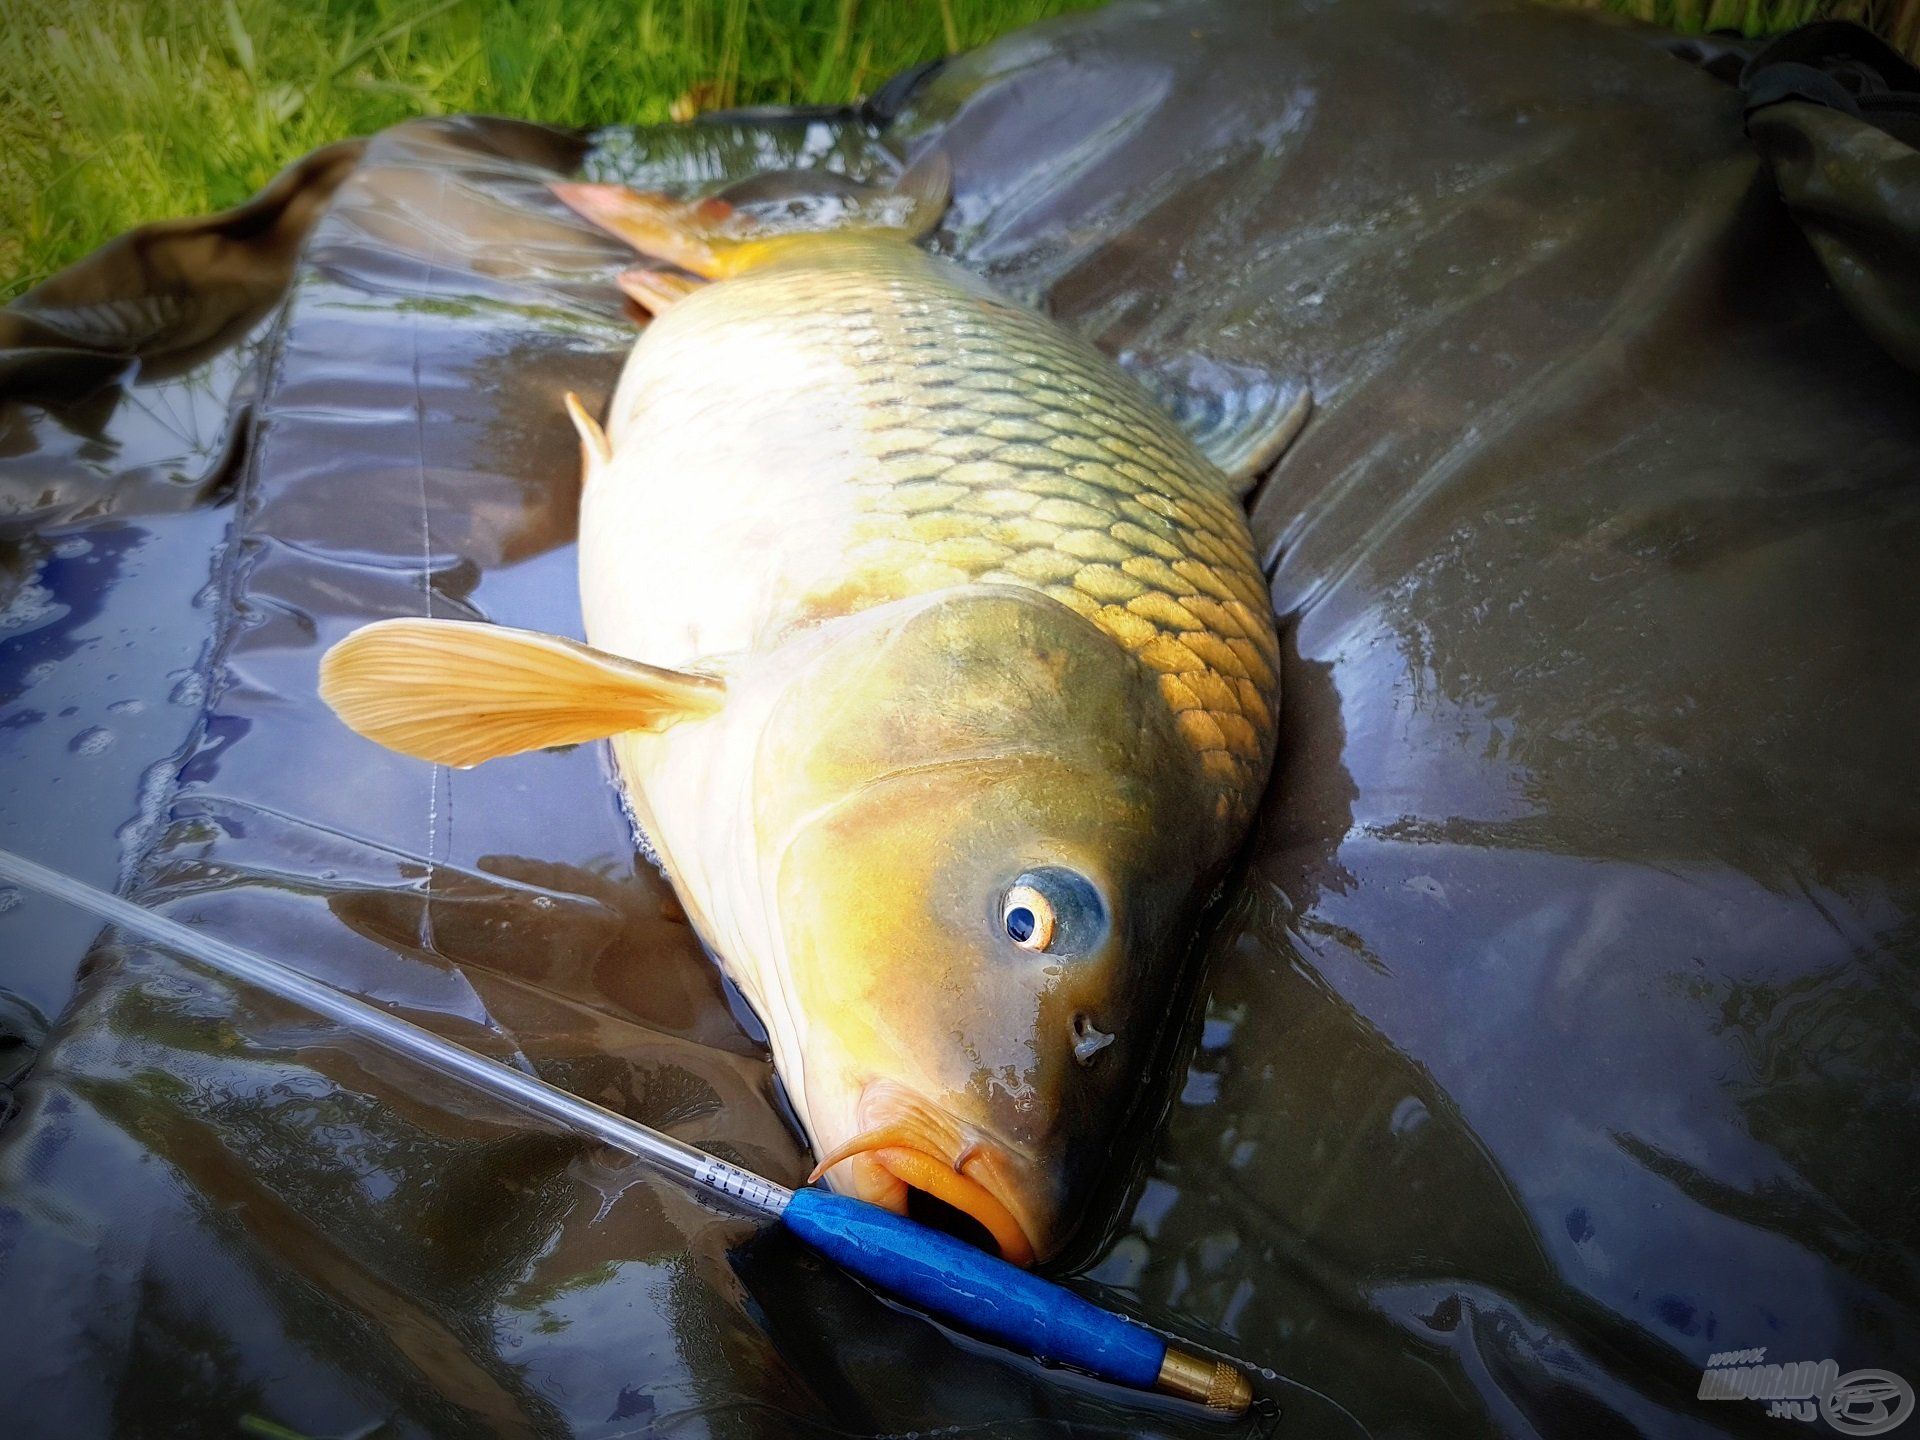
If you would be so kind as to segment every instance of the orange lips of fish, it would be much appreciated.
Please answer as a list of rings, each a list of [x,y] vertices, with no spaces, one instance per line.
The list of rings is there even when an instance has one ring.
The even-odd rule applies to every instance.
[[[904,1215],[911,1191],[918,1190],[956,1209],[980,1225],[990,1235],[1006,1261],[1021,1266],[1033,1264],[1036,1252],[1025,1228],[999,1194],[1009,1162],[999,1149],[983,1141],[965,1142],[958,1132],[916,1108],[914,1113],[867,1130],[827,1152],[808,1177],[811,1184],[839,1164],[850,1163],[855,1196]]]

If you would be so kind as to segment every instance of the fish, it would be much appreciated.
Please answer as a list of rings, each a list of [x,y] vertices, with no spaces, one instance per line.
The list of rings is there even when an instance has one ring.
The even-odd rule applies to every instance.
[[[577,555],[585,641],[480,622],[394,616],[357,629],[322,657],[319,691],[343,721],[371,741],[438,764],[466,766],[540,748],[607,740],[638,836],[670,881],[691,922],[765,1026],[776,1071],[828,1185],[895,1211],[952,1209],[974,1238],[1018,1265],[1054,1258],[1075,1231],[1146,1080],[1199,918],[1241,843],[1273,765],[1279,698],[1279,636],[1241,499],[1301,425],[1306,400],[1280,388],[1186,428],[1116,359],[922,242],[947,208],[952,170],[938,154],[916,162],[891,186],[832,185],[801,199],[779,182],[691,200],[587,182],[554,186],[561,200],[648,258],[618,282],[646,318],[601,422],[569,394],[584,470]]]

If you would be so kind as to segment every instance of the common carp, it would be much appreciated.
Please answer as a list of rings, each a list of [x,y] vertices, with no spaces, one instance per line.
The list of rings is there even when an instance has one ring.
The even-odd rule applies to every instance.
[[[1010,1261],[1045,1259],[1070,1235],[1165,1023],[1193,923],[1242,837],[1273,760],[1279,685],[1276,627],[1239,498],[1301,420],[1297,395],[1251,407],[1197,444],[1132,376],[1093,346],[917,243],[946,207],[947,174],[936,159],[916,165],[894,191],[831,194],[828,207],[669,198],[600,185],[555,186],[563,201],[670,268],[630,272],[622,285],[653,317],[630,354],[602,427],[569,395],[584,454],[579,559],[586,643],[491,625],[396,617],[357,630],[324,657],[322,694],[353,729],[403,753],[458,767],[541,747],[609,739],[632,817],[696,926],[766,1025],[776,1066],[829,1184],[898,1211],[918,1189],[973,1217]]]

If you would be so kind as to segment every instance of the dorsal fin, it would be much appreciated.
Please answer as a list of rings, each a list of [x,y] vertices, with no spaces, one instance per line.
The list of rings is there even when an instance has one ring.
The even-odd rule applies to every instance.
[[[656,730],[715,712],[724,701],[725,683],[712,676],[654,668],[561,637],[480,623],[404,617],[366,625],[332,647],[321,661],[320,694],[346,724],[362,735],[399,752],[459,768],[529,750],[585,742],[632,730]]]
[[[1305,422],[1311,409],[1311,394],[1298,377],[1277,376],[1261,368],[1190,353],[1165,356],[1129,352],[1116,357],[1120,366],[1138,380],[1207,458],[1228,477],[1235,498],[1243,498],[1279,458]]]
[[[932,150],[923,155],[898,176],[892,192],[906,203],[893,222],[905,238],[917,243],[932,233],[946,213],[951,200],[953,173],[951,159],[944,150]]]

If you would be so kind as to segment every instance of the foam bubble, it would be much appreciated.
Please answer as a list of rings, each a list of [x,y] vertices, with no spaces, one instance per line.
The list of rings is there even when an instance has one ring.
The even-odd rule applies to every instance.
[[[68,747],[70,752],[89,757],[101,755],[115,743],[115,733],[105,727],[93,726],[82,731],[71,740]]]
[[[177,673],[176,681],[169,695],[169,702],[183,707],[198,708],[206,702],[207,688],[205,678],[197,669]]]
[[[57,601],[44,585],[34,581],[21,586],[12,599],[0,612],[0,634],[34,628],[66,614],[70,608]]]

